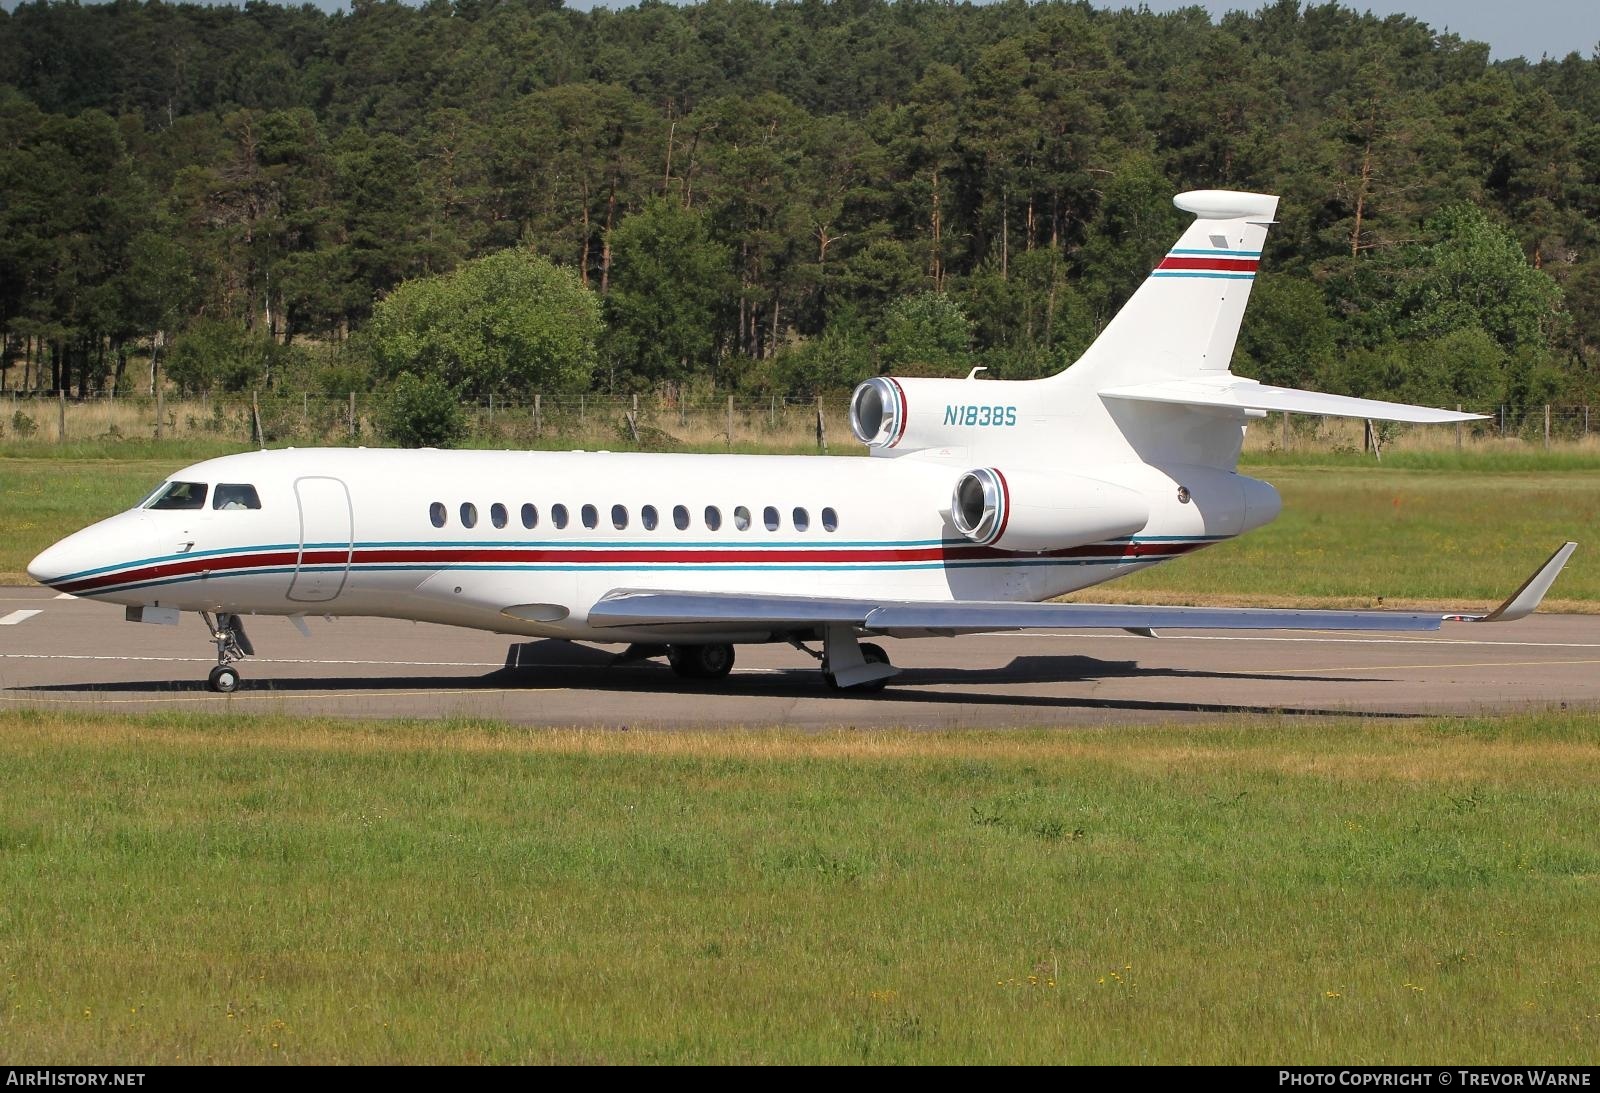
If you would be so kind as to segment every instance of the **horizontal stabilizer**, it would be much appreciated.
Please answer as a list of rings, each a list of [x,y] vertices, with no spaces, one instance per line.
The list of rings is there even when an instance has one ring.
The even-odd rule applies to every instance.
[[[1101,397],[1243,411],[1254,410],[1359,418],[1412,423],[1441,423],[1483,419],[1481,415],[1273,386],[1229,375],[1215,379],[1177,380],[1113,388],[1101,391]]]

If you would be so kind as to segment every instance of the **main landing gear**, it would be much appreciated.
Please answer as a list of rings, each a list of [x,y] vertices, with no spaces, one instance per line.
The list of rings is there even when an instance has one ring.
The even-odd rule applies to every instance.
[[[860,694],[880,691],[898,672],[881,646],[871,643],[861,643],[854,628],[848,625],[830,625],[823,629],[823,650],[819,652],[807,646],[799,635],[788,638],[791,644],[819,661],[824,681],[830,691]],[[636,662],[665,654],[674,672],[681,678],[702,681],[721,679],[729,674],[735,662],[734,645],[725,643],[689,644],[675,643],[669,645],[635,644],[619,657],[619,663]]]
[[[726,676],[730,673],[735,661],[734,645],[723,643],[699,645],[672,644],[668,647],[667,652],[669,663],[675,673],[684,679],[707,680],[718,679]]]
[[[853,627],[845,625],[831,625],[823,629],[823,651],[819,653],[806,646],[799,639],[791,638],[791,644],[819,660],[824,681],[829,690],[836,692],[873,693],[880,692],[899,670],[893,666],[886,651],[875,643],[860,643]]]
[[[212,639],[217,649],[218,665],[209,672],[208,683],[211,690],[220,693],[232,693],[237,687],[240,680],[239,672],[230,664],[254,653],[253,647],[245,632],[242,621],[238,615],[230,613],[218,613],[214,618],[210,613],[201,611],[201,615],[212,635]]]

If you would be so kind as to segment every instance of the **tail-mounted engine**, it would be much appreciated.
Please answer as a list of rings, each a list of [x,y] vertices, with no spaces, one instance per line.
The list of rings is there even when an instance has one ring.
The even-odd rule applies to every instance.
[[[1088,544],[1131,535],[1143,529],[1150,518],[1147,499],[1132,490],[1076,475],[1021,472],[1008,475],[993,467],[970,470],[958,477],[952,494],[950,519],[959,532],[977,544],[1015,551],[1042,551]]]
[[[876,455],[889,456],[933,448],[998,444],[1002,447],[1017,443],[1027,422],[1025,409],[1038,409],[1041,392],[1037,381],[874,377],[857,386],[850,403],[849,420],[852,433]]]
[[[876,377],[859,384],[853,394],[849,411],[849,424],[855,437],[872,448],[895,448],[903,438],[907,423],[905,394],[900,382],[887,377]]]

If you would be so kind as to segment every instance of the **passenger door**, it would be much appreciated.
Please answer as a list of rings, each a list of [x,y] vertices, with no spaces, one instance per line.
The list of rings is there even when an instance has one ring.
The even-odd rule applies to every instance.
[[[329,477],[303,477],[294,482],[300,520],[300,543],[295,573],[287,594],[290,600],[305,602],[324,602],[333,600],[340,594],[348,577],[353,541],[353,512],[348,489],[341,480]]]

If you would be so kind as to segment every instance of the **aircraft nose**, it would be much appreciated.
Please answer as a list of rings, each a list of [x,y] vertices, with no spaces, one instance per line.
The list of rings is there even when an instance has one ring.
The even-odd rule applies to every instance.
[[[113,517],[66,537],[38,554],[27,565],[28,576],[40,584],[66,590],[90,571],[120,564],[143,544],[143,513],[128,513]]]
[[[40,584],[55,587],[62,577],[73,571],[69,561],[70,552],[68,540],[63,540],[42,551],[28,563],[26,570],[29,577]]]

